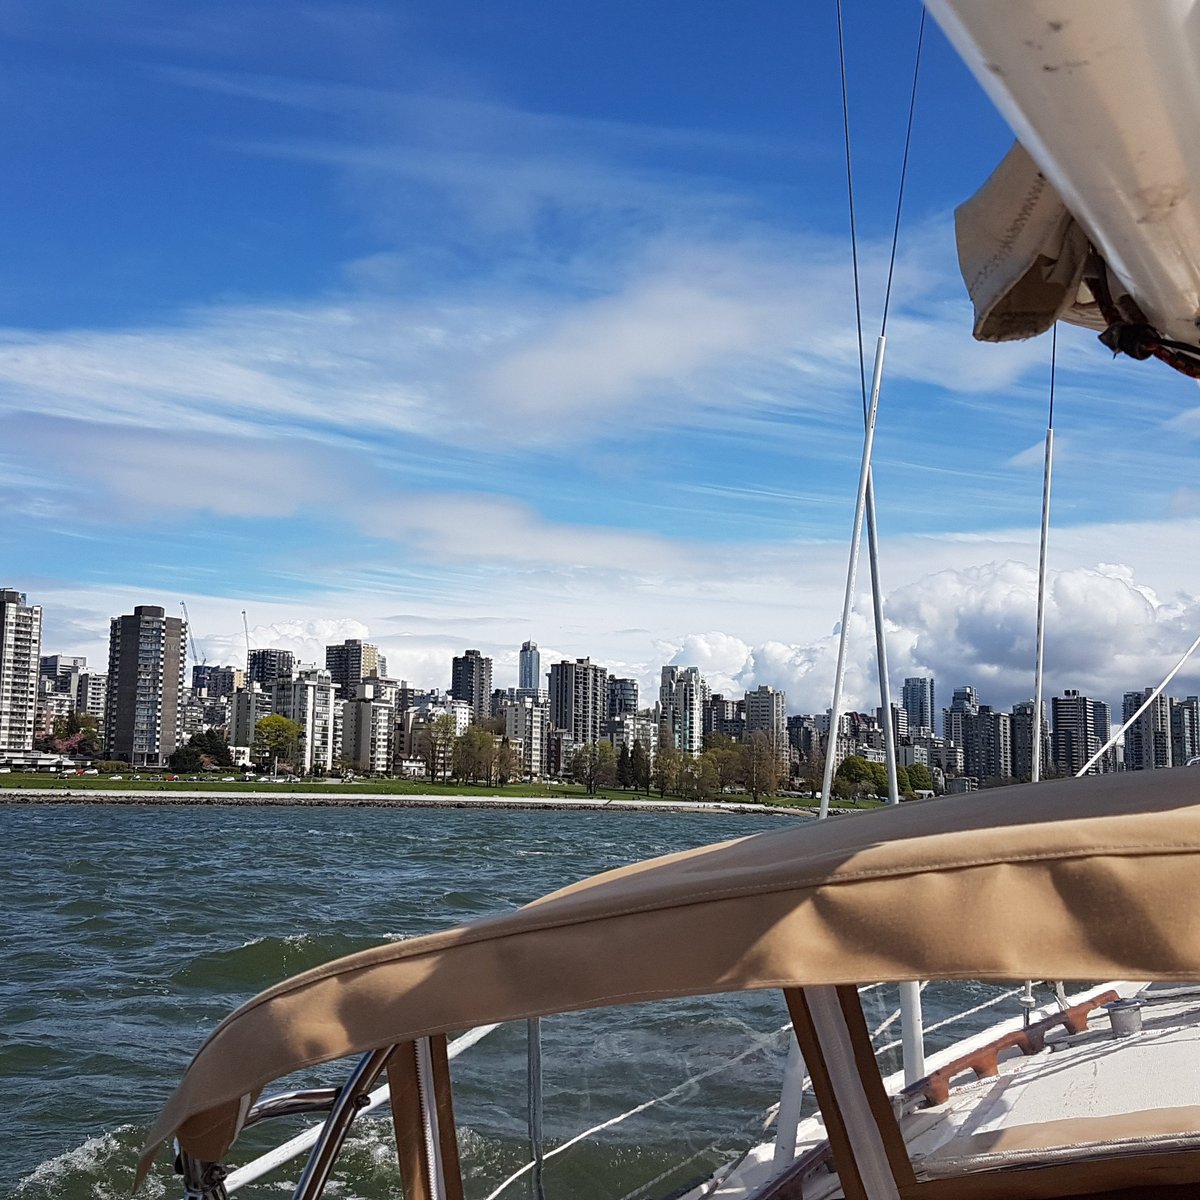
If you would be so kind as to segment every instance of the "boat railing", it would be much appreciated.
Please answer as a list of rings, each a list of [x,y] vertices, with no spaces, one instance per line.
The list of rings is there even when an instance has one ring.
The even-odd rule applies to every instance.
[[[655,1195],[653,1188],[679,1176],[694,1160],[714,1160],[733,1143],[742,1147],[690,1194],[700,1199],[734,1176],[758,1146],[775,1148],[770,1180],[749,1191],[766,1199],[777,1181],[819,1169],[822,1159],[814,1154],[814,1136],[820,1139],[820,1124],[804,1125],[816,1114],[810,1083],[788,1022],[764,1034],[746,1050],[688,1074],[672,1086],[549,1146],[543,1134],[540,1021],[528,1021],[528,1159],[489,1189],[484,1200],[502,1200],[523,1179],[533,1197],[543,1196],[542,1175],[549,1163],[587,1142],[594,1142],[630,1120],[695,1093],[715,1077],[746,1062],[778,1038],[781,1058],[785,1039],[792,1048],[785,1071],[795,1077],[791,1104],[785,1087],[782,1099],[757,1112],[738,1129],[726,1130],[713,1142],[684,1148],[687,1153],[629,1192],[622,1200]],[[308,1160],[294,1192],[294,1200],[317,1200],[355,1119],[389,1104],[389,1086],[374,1087],[393,1048],[389,1047],[363,1055],[342,1088],[306,1088],[265,1097],[251,1108],[245,1125],[257,1125],[275,1118],[324,1112],[327,1118],[228,1174],[180,1157],[188,1200],[221,1200],[307,1152]],[[870,1035],[885,1076],[903,1039],[888,1037],[900,1020],[900,1007],[888,1003],[894,984],[861,987],[863,997],[873,993],[875,1021]],[[927,1025],[926,1033],[941,1041],[949,1031],[1019,997],[1024,989],[1018,987],[987,997],[982,1002]],[[447,1060],[459,1057],[500,1027],[490,1024],[469,1031],[447,1045]]]

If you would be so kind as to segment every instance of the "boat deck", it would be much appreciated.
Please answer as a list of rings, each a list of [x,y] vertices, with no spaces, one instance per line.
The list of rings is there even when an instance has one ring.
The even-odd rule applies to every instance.
[[[1136,995],[1143,1002],[1141,1032],[1115,1038],[1107,1011],[1099,1008],[1089,1017],[1086,1030],[1073,1035],[1063,1028],[1049,1033],[1042,1050],[1027,1056],[1015,1048],[1002,1052],[997,1076],[975,1079],[968,1070],[954,1078],[950,1098],[942,1104],[908,1108],[899,1123],[918,1181],[943,1180],[982,1172],[1108,1157],[1200,1149],[1200,989],[1117,984],[1121,995]],[[842,1194],[836,1175],[820,1153],[826,1134],[819,1114],[801,1123],[795,1161],[805,1164],[783,1191],[771,1184],[773,1143],[757,1146],[709,1195],[727,1200],[803,1194],[804,1200],[832,1200]],[[935,1069],[1021,1025],[1011,1020],[930,1059]],[[889,1095],[898,1096],[903,1081],[894,1075],[884,1082]]]

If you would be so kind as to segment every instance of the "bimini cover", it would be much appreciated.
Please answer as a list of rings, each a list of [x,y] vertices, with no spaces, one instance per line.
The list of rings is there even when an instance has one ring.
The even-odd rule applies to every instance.
[[[644,862],[583,881],[507,915],[345,957],[269,988],[223,1021],[202,1046],[151,1132],[143,1169],[159,1143],[175,1132],[190,1155],[209,1161],[223,1158],[253,1097],[274,1080],[296,1069],[424,1035],[531,1016],[678,996],[804,985],[956,978],[995,980],[1124,978],[1200,981],[1200,771],[1179,769],[1017,786],[804,824]]]
[[[956,231],[960,269],[975,310],[974,337],[987,342],[1030,338],[1046,331],[1059,319],[1101,331],[1106,325],[1082,278],[1089,254],[1089,240],[1054,188],[1021,145],[1017,142],[979,191],[956,210]]]

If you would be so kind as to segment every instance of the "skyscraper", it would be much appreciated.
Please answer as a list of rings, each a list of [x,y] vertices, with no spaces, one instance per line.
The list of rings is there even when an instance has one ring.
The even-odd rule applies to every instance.
[[[1062,697],[1052,697],[1051,702],[1052,753],[1054,765],[1060,774],[1074,776],[1109,738],[1111,719],[1109,705],[1082,695],[1076,690],[1067,689]],[[1116,768],[1111,751],[1088,770],[1089,774],[1106,773]]]
[[[790,760],[790,746],[787,733],[786,693],[764,684],[751,691],[745,691],[745,732],[747,739],[757,732],[764,733],[781,764],[786,765]]]
[[[286,650],[270,648],[263,648],[249,651],[249,684],[257,683],[265,687],[280,679],[290,679],[294,673],[295,658],[292,652]]]
[[[1017,780],[1032,779],[1034,720],[1035,702],[1031,699],[1013,705],[1011,716],[1012,746],[1012,775]],[[1041,715],[1041,739],[1039,777],[1045,777],[1050,760],[1050,737],[1043,704]]]
[[[550,667],[550,720],[553,727],[564,731],[579,744],[599,741],[607,712],[607,670],[592,664],[588,657],[573,661],[563,661]]]
[[[185,653],[187,626],[181,618],[166,616],[163,607],[137,606],[132,614],[111,618],[108,681],[105,721],[106,744],[109,757],[124,760],[135,766],[162,765],[178,746],[178,718],[184,686]]]
[[[979,710],[978,694],[972,686],[964,685],[954,690],[951,706],[943,710],[943,737],[961,747],[965,745],[964,718],[976,715]]]
[[[1190,759],[1200,755],[1200,697],[1190,696],[1183,700],[1172,701],[1171,718],[1172,742],[1172,759],[1176,766],[1187,766]]]
[[[706,688],[697,668],[668,665],[661,668],[660,697],[661,720],[669,731],[672,744],[681,751],[694,757],[702,751],[704,705]]]
[[[478,724],[491,715],[493,659],[483,656],[478,649],[467,649],[462,656],[453,657],[452,668],[451,698],[466,702],[471,706],[472,720]]]
[[[541,687],[540,657],[537,643],[532,641],[526,641],[522,644],[519,654],[519,670],[518,687],[523,691],[535,691]]]
[[[909,728],[914,732],[921,729],[928,729],[931,733],[935,731],[935,682],[933,677],[911,677],[904,680],[902,692],[902,706],[907,713]]]
[[[1125,770],[1149,770],[1172,767],[1171,704],[1166,696],[1160,694],[1126,731],[1123,757]],[[1154,689],[1147,688],[1141,691],[1124,693],[1122,721],[1129,721]]]
[[[40,606],[28,606],[26,594],[3,588],[0,592],[0,751],[27,751],[32,750],[38,693],[42,611]]]
[[[377,646],[354,639],[347,639],[344,643],[326,646],[326,668],[330,673],[332,682],[343,698],[348,696],[352,685],[363,679],[374,676],[386,676],[386,658],[380,654]]]
[[[635,679],[610,676],[607,681],[607,714],[610,720],[625,714],[636,713],[638,709],[638,685]]]

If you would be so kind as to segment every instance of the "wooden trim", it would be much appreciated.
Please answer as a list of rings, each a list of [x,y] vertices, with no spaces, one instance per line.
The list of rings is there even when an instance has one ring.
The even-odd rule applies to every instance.
[[[406,1041],[397,1045],[387,1064],[387,1072],[390,1104],[404,1196],[405,1200],[432,1200],[429,1191],[423,1123],[422,1124],[415,1041]]]
[[[917,1183],[908,1153],[890,1101],[885,1091],[857,989],[854,985],[840,985],[836,990],[849,1035],[857,1070],[867,1102],[877,1125],[888,1161],[898,1188],[911,1188]]]
[[[430,1037],[430,1048],[435,1098],[446,1200],[464,1200],[464,1196],[456,1126],[454,1116],[446,1034],[440,1034]]]
[[[842,1187],[845,1200],[869,1200],[857,1166],[842,1113],[838,1105],[829,1073],[815,1029],[803,988],[784,988],[784,996],[798,1041],[824,1123]]]
[[[430,1171],[422,1110],[416,1041],[399,1043],[387,1064],[387,1071],[393,1124],[405,1200],[432,1200],[429,1183]],[[446,1035],[430,1036],[429,1042],[434,1094],[431,1098],[436,1112],[446,1200],[463,1200],[463,1189],[450,1082]]]
[[[1082,1200],[1194,1200],[1200,1192],[1200,1154],[1191,1150],[1160,1153],[1118,1155],[1043,1166],[1022,1165],[1009,1168],[965,1173],[951,1177],[924,1181],[902,1191],[902,1200],[1044,1200],[1067,1197]]]

